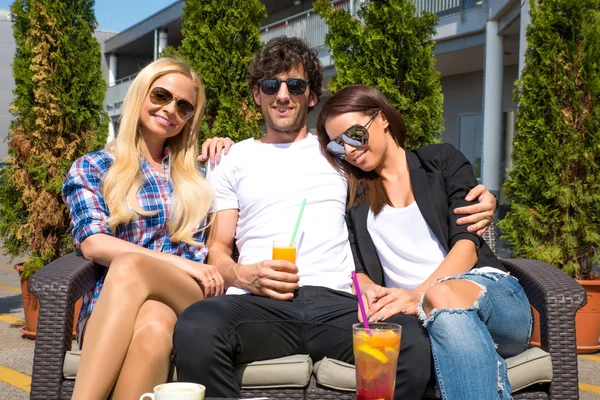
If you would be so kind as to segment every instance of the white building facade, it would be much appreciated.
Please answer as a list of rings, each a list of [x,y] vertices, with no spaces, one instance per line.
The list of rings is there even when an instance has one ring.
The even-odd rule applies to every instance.
[[[434,12],[439,16],[434,54],[437,60],[436,68],[441,72],[444,98],[443,116],[445,125],[442,141],[451,143],[461,150],[473,164],[477,176],[491,191],[498,193],[510,164],[510,154],[513,135],[516,105],[512,99],[515,82],[522,67],[525,28],[528,22],[527,0],[415,0],[418,10]],[[111,118],[111,131],[113,135],[119,119],[123,99],[132,79],[143,66],[155,59],[167,45],[178,46],[182,40],[181,28],[184,1],[176,1],[162,10],[119,33],[97,33],[104,52],[103,67],[107,84],[106,109]],[[326,86],[336,70],[323,43],[328,26],[312,11],[312,0],[262,0],[269,14],[261,29],[262,41],[266,42],[273,37],[282,35],[302,37],[317,51],[324,66],[323,100],[329,96]],[[10,119],[8,109],[14,85],[11,79],[5,79],[10,72],[10,64],[0,64],[0,136],[5,137]],[[334,0],[335,7],[344,7],[355,14],[365,0]],[[319,105],[309,116],[309,128],[313,128],[319,111]],[[1,50],[14,54],[14,46],[0,41]],[[6,156],[6,143],[0,143],[0,158]],[[0,38],[5,37],[4,26],[0,20]]]

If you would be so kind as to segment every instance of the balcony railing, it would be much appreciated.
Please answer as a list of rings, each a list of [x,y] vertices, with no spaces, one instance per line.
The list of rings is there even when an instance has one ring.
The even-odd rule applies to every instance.
[[[305,39],[311,48],[316,48],[324,45],[325,36],[328,31],[328,27],[323,20],[312,9],[268,25],[261,28],[261,42],[266,43],[272,38],[284,35],[290,37],[299,37]],[[351,0],[347,0],[334,3],[334,7],[338,9],[341,8],[349,10]],[[359,6],[365,1],[361,0],[354,0],[356,6]]]
[[[305,39],[311,48],[319,48],[324,46],[324,40],[329,28],[324,22],[312,9],[262,27],[261,32],[261,40],[264,44],[274,37],[285,35],[289,37],[299,37]],[[440,18],[444,18],[461,13],[465,10],[476,7],[481,6],[485,0],[415,0],[418,12],[429,12],[436,13]],[[137,74],[117,80],[115,85],[108,88],[105,102],[108,106],[109,115],[119,115],[123,99],[133,79]],[[334,2],[334,8],[352,9],[355,13],[366,0],[341,0]]]
[[[427,12],[436,13],[441,18],[459,13],[467,9],[479,6],[483,3],[483,0],[415,0],[418,12]]]
[[[137,73],[120,79],[115,81],[115,84],[107,89],[105,100],[105,104],[107,105],[107,111],[110,116],[120,115],[121,111],[122,103],[129,88],[133,80],[137,75]]]
[[[313,10],[309,10],[276,22],[261,28],[261,42],[266,43],[274,37],[285,35],[289,37],[299,37],[305,39],[311,48],[317,48],[323,46],[325,37],[328,31],[328,27],[322,19],[315,14]],[[467,9],[476,7],[481,5],[484,0],[414,0],[416,4],[418,13],[425,12],[430,12],[435,13],[441,18],[447,17],[458,14]],[[343,0],[334,2],[334,7],[349,10],[352,2],[353,10],[358,10],[365,1],[363,0]]]

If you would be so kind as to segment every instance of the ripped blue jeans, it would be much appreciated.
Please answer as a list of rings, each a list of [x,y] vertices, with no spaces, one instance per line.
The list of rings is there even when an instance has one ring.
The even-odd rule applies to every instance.
[[[472,307],[456,309],[433,309],[428,316],[424,311],[422,299],[419,305],[419,317],[428,331],[430,338],[438,388],[443,399],[453,400],[512,399],[512,389],[508,380],[506,364],[504,358],[512,357],[526,350],[530,340],[533,325],[529,301],[517,279],[509,275],[491,272],[480,273],[476,271],[441,279],[437,282],[453,279],[461,279],[473,282],[482,288],[478,301]]]

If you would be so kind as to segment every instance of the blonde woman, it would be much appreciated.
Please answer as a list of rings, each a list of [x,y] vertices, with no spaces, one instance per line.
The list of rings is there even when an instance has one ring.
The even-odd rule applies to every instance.
[[[204,223],[213,199],[212,191],[198,169],[197,133],[205,102],[204,89],[200,79],[187,65],[174,59],[164,58],[151,63],[141,71],[131,85],[124,101],[122,118],[117,137],[105,150],[85,155],[74,163],[63,185],[63,198],[70,209],[74,238],[84,257],[108,268],[91,292],[85,295],[79,320],[77,338],[83,349],[73,396],[74,399],[106,399],[114,388],[113,399],[132,399],[156,385],[166,381],[169,369],[173,330],[177,317],[187,306],[207,297],[221,295],[224,290],[224,280],[213,266],[202,264],[208,252],[204,242]]]

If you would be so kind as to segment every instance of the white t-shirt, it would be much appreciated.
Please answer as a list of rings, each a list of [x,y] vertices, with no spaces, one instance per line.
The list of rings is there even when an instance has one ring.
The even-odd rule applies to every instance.
[[[284,233],[293,232],[303,199],[307,201],[296,238],[298,242],[296,264],[299,270],[300,286],[320,286],[350,292],[350,273],[355,269],[344,218],[347,192],[347,184],[341,175],[332,167],[321,153],[317,138],[310,133],[306,139],[287,144],[265,144],[249,139],[233,145],[227,155],[223,157],[219,165],[208,167],[207,176],[216,193],[215,211],[238,209],[239,215],[236,233],[236,244],[240,253],[238,263],[249,264],[272,259],[272,246],[274,238]],[[228,294],[246,293],[238,288],[229,288]]]
[[[385,287],[393,287],[402,288],[412,291],[431,275],[439,266],[444,259],[447,253],[427,224],[415,202],[403,208],[394,208],[388,205],[384,206],[383,210],[376,217],[370,209],[367,219],[367,228],[375,246],[383,269]]]
[[[373,211],[369,210],[367,221],[367,229],[373,241],[382,266],[384,278],[384,287],[391,287],[402,288],[412,291],[430,276],[439,266],[448,254],[428,225],[420,211],[415,201],[404,208],[394,208],[386,204],[380,213],[375,217]],[[509,274],[496,268],[488,266],[483,266],[476,269],[478,273],[488,272]]]

